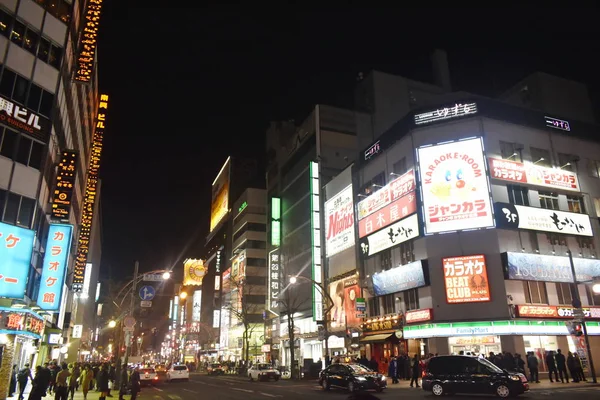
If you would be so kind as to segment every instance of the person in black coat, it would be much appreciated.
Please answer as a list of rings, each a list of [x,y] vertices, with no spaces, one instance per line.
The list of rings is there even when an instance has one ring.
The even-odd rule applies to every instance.
[[[396,384],[398,383],[397,370],[397,359],[394,357],[392,357],[389,364],[388,369],[388,378],[389,376],[392,380],[392,384]]]
[[[569,381],[569,376],[567,372],[566,361],[566,357],[562,354],[561,349],[557,349],[557,352],[555,356],[556,363],[561,382],[564,383],[568,383]]]
[[[42,372],[43,366],[37,366],[35,376],[32,380],[32,389],[29,395],[28,400],[42,400],[43,395],[44,397],[46,387],[44,381],[44,377]]]
[[[554,356],[554,351],[549,351],[546,356],[545,360],[548,368],[549,374],[549,378],[550,382],[554,382],[552,378],[552,374],[554,373],[555,377],[555,379],[558,383],[558,372],[555,359]]]
[[[108,369],[106,365],[102,365],[100,370],[96,379],[97,383],[98,390],[100,393],[99,400],[106,400],[109,390],[109,376]]]
[[[579,378],[576,372],[576,362],[575,358],[572,352],[569,351],[568,354],[566,361],[567,367],[571,374],[571,376],[573,380],[573,382],[577,383],[580,382]]]
[[[418,378],[419,379],[421,372],[420,361],[417,353],[415,355],[411,362],[412,376],[410,383],[410,387],[413,387],[413,383],[414,381],[416,388],[420,387]]]
[[[17,377],[18,369],[17,364],[14,364],[12,368],[10,381],[9,388],[9,397],[13,397],[15,392],[17,388]]]
[[[375,357],[372,357],[369,364],[369,368],[372,370],[376,372],[378,372],[378,369],[379,365]]]
[[[132,371],[130,378],[131,398],[131,400],[136,400],[138,394],[141,390],[140,374],[139,373],[138,369],[137,368]]]

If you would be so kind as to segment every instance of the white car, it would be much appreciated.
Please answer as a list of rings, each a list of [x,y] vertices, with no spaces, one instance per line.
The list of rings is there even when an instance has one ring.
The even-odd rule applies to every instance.
[[[189,381],[189,371],[186,365],[173,365],[167,372],[167,381],[169,382],[177,380],[180,380]]]
[[[248,376],[250,381],[257,380],[266,380],[273,379],[276,381],[278,381],[280,377],[280,372],[275,369],[269,364],[264,363],[260,363],[252,366],[248,371]]]
[[[141,384],[150,385],[156,385],[158,382],[158,377],[156,372],[154,368],[142,368],[140,369],[139,370],[140,378],[140,382]]]

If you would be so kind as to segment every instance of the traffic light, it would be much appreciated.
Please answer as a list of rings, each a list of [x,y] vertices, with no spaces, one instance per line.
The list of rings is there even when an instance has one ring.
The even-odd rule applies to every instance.
[[[584,336],[582,324],[578,323],[574,323],[576,324],[573,324],[573,335],[577,337]]]

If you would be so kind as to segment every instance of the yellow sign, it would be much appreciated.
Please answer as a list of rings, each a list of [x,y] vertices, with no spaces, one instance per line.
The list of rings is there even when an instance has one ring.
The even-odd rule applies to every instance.
[[[75,71],[74,78],[75,82],[89,83],[93,75],[93,70],[95,62],[99,22],[102,5],[103,0],[89,0],[87,6],[84,16],[83,25],[81,36],[80,47],[77,56],[77,67]]]
[[[207,271],[202,259],[186,259],[184,262],[184,271],[183,286],[201,286],[203,278],[206,275]]]
[[[227,214],[229,210],[229,206],[228,202],[229,198],[229,174],[230,158],[228,158],[215,179],[212,185],[212,191],[210,225],[210,230],[211,232],[216,228],[219,223]]]

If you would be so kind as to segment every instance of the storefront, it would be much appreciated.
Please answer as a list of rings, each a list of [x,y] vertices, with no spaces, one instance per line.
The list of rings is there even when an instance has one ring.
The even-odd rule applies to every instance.
[[[361,347],[361,354],[365,356],[368,360],[375,359],[379,366],[379,371],[386,373],[391,357],[396,357],[402,354],[406,354],[408,350],[407,342],[403,339],[401,315],[393,314],[369,319],[361,326],[363,333],[359,340]]]
[[[30,310],[0,307],[0,345],[2,348],[3,363],[16,364],[20,370],[26,362],[32,366],[36,364],[38,356],[38,347],[36,342],[40,340],[44,331],[45,325],[44,319],[39,315]]]

